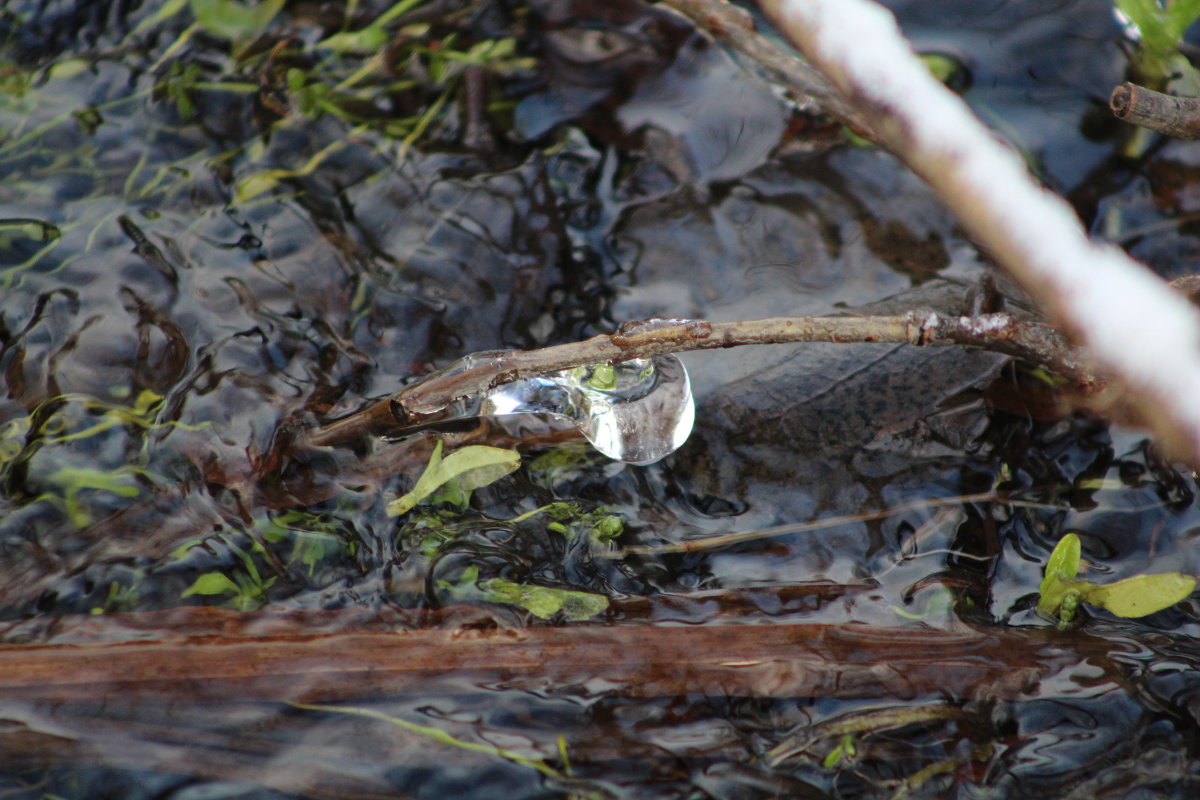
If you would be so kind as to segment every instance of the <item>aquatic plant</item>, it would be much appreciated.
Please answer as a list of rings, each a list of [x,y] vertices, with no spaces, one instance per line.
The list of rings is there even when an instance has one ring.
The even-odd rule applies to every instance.
[[[1135,79],[1153,88],[1161,89],[1176,80],[1184,93],[1192,96],[1200,95],[1200,73],[1180,51],[1183,35],[1200,14],[1200,3],[1195,0],[1115,0],[1115,7],[1128,22],[1128,31],[1134,42],[1131,64]]]
[[[1081,562],[1081,544],[1078,535],[1069,532],[1059,542],[1049,557],[1039,589],[1038,611],[1046,616],[1058,619],[1059,627],[1065,627],[1073,621],[1080,602],[1101,607],[1120,617],[1142,617],[1167,608],[1185,599],[1195,590],[1196,578],[1175,572],[1136,575],[1113,583],[1099,584],[1077,577]]]

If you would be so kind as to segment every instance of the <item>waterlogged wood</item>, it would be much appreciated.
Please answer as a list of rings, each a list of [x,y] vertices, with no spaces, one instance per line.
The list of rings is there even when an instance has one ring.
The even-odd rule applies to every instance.
[[[841,624],[720,624],[692,626],[594,625],[516,629],[431,629],[390,632],[244,637],[195,636],[175,640],[68,645],[11,646],[0,649],[0,706],[9,701],[122,703],[171,699],[199,703],[257,700],[324,702],[422,691],[442,678],[519,686],[576,686],[601,681],[614,692],[630,696],[669,696],[696,693],[739,696],[913,697],[934,692],[958,698],[1014,694],[1032,686],[1041,675],[1092,654],[1079,652],[1080,639],[1061,641],[1037,632],[954,632]]]
[[[630,617],[688,618],[688,602],[717,604],[719,625],[600,624],[516,629],[500,628],[485,609],[450,607],[439,612],[359,610],[272,615],[203,608],[66,620],[42,634],[75,643],[0,646],[0,763],[17,766],[86,764],[145,770],[253,785],[320,798],[405,797],[405,769],[420,771],[433,764],[485,770],[505,757],[475,752],[387,724],[332,710],[300,710],[290,703],[330,703],[437,723],[417,710],[460,695],[491,694],[508,709],[481,729],[448,718],[437,724],[460,741],[490,744],[489,727],[505,742],[521,743],[518,756],[556,768],[565,740],[576,777],[608,776],[613,762],[646,761],[642,775],[664,768],[662,743],[646,733],[582,713],[546,729],[522,727],[509,712],[551,697],[691,697],[697,710],[727,697],[876,697],[896,702],[919,699],[945,705],[947,715],[964,702],[1042,693],[1038,680],[1085,666],[1090,680],[1122,680],[1107,653],[1114,645],[1081,633],[1044,629],[946,632],[917,627],[782,623],[730,624],[741,607],[771,605],[770,590],[674,596],[661,605],[656,598],[638,598],[620,612]],[[719,748],[733,764],[746,759],[745,742],[731,732],[673,752],[667,762],[686,770],[689,756],[710,759]],[[790,588],[776,599],[782,606],[817,603],[870,587],[817,584]],[[37,635],[29,627],[8,629],[9,635]],[[461,627],[403,629],[424,623]]]

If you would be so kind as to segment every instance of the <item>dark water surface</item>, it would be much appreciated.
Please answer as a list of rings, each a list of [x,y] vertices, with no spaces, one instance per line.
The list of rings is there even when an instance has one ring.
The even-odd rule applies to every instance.
[[[1141,435],[1049,402],[1030,371],[987,354],[874,346],[769,347],[687,355],[698,402],[696,431],[682,450],[649,468],[611,462],[578,442],[489,431],[448,436],[522,450],[522,468],[470,497],[389,518],[386,502],[412,488],[435,437],[311,450],[290,446],[306,427],[348,414],[470,351],[557,345],[653,315],[727,320],[846,309],[963,308],[985,262],[928,190],[887,155],[852,145],[836,126],[799,115],[772,89],[669,12],[630,2],[417,3],[355,48],[344,43],[393,6],[291,3],[259,30],[230,10],[194,25],[207,3],[15,1],[0,9],[0,789],[7,797],[810,798],[1194,797],[1200,789],[1200,608],[1194,599],[1137,621],[1089,611],[1078,629],[1059,632],[1032,611],[1046,556],[1066,531],[1079,532],[1093,580],[1199,569],[1194,475],[1160,460]],[[1158,142],[1138,161],[1119,157],[1126,132],[1105,117],[1106,96],[1127,68],[1119,29],[1106,2],[943,2],[891,2],[916,47],[960,61],[954,84],[1050,187],[1072,199],[1086,223],[1168,277],[1195,272],[1196,145]],[[483,589],[495,580],[606,596],[609,609],[587,622],[561,611],[542,618]],[[711,548],[671,547],[693,539],[889,509],[896,513]],[[998,488],[1019,502],[980,499]]]

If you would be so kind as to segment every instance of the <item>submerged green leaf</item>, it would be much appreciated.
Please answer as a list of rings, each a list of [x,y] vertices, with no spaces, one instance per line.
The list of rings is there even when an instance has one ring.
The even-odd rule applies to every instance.
[[[1187,598],[1196,589],[1196,578],[1171,571],[1171,573],[1141,574],[1114,583],[1102,585],[1089,585],[1080,592],[1084,601],[1104,608],[1117,616],[1126,617],[1141,617],[1162,610]]]
[[[455,451],[443,458],[441,441],[439,440],[425,470],[411,491],[388,504],[387,509],[388,516],[398,516],[407,512],[427,498],[449,481],[457,479],[462,491],[469,492],[487,485],[516,470],[520,465],[520,454],[516,451],[479,445],[468,446]]]
[[[498,756],[518,764],[532,768],[550,777],[561,780],[567,776],[540,761],[528,758],[518,753],[489,744],[481,744],[460,739],[443,730],[431,726],[419,725],[397,717],[388,715],[374,709],[345,706],[318,705],[289,702],[294,708],[327,713],[353,715],[385,722],[415,734],[427,737],[432,741],[474,752]]]
[[[260,34],[283,7],[285,0],[262,0],[256,3],[249,4],[233,0],[190,0],[190,8],[198,24],[208,32],[228,40],[237,40],[254,38]]]
[[[538,618],[547,619],[561,611],[568,620],[574,621],[592,618],[606,610],[609,604],[608,598],[603,595],[580,591],[534,585],[520,584],[500,578],[495,578],[480,582],[478,586],[485,594],[485,600],[521,606]]]
[[[237,594],[242,591],[237,584],[221,572],[210,572],[199,576],[190,587],[183,592],[181,597],[196,595],[208,596],[226,594]]]

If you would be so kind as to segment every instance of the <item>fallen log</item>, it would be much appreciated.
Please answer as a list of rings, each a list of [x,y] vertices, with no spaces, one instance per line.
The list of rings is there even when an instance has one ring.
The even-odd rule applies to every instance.
[[[489,727],[502,724],[501,739],[522,742],[516,769],[533,763],[554,774],[561,747],[571,749],[575,780],[605,776],[614,764],[644,763],[649,771],[686,770],[690,757],[711,759],[719,749],[733,764],[747,759],[746,745],[732,728],[719,740],[705,739],[694,754],[685,746],[664,762],[660,744],[614,722],[579,714],[577,704],[643,702],[629,698],[687,697],[684,707],[703,710],[739,698],[879,698],[905,706],[912,700],[955,708],[1041,692],[1039,680],[1083,666],[1091,679],[1123,683],[1118,664],[1107,655],[1115,645],[1081,632],[1007,628],[943,631],[930,628],[764,621],[736,612],[755,600],[753,593],[716,592],[707,600],[733,610],[707,625],[626,622],[507,628],[488,610],[457,607],[436,612],[360,610],[251,615],[205,608],[63,620],[41,632],[58,643],[0,645],[0,765],[20,767],[86,764],[240,782],[313,797],[405,797],[404,771],[451,763],[469,771],[515,755],[473,752],[380,722],[345,715],[348,708],[429,721],[478,748],[490,742]],[[422,708],[454,709],[457,697],[508,708],[493,721],[465,725],[452,717],[425,717]],[[520,708],[545,702],[551,696],[577,711],[546,729],[528,722]],[[628,619],[670,615],[683,601],[678,596],[666,602],[637,597],[625,611]],[[829,584],[790,589],[785,603],[818,602],[853,588]]]
[[[160,640],[0,647],[0,699],[58,703],[81,700],[130,702],[136,698],[210,703],[252,699],[285,702],[330,702],[352,697],[375,697],[417,691],[446,675],[515,685],[527,682],[567,686],[599,680],[629,696],[664,696],[697,693],[737,696],[912,697],[931,693],[954,698],[1014,695],[1060,667],[1104,654],[1105,646],[1087,637],[1040,630],[1002,629],[987,632],[804,623],[798,624],[614,625],[513,628],[497,627],[227,636],[196,635]]]

